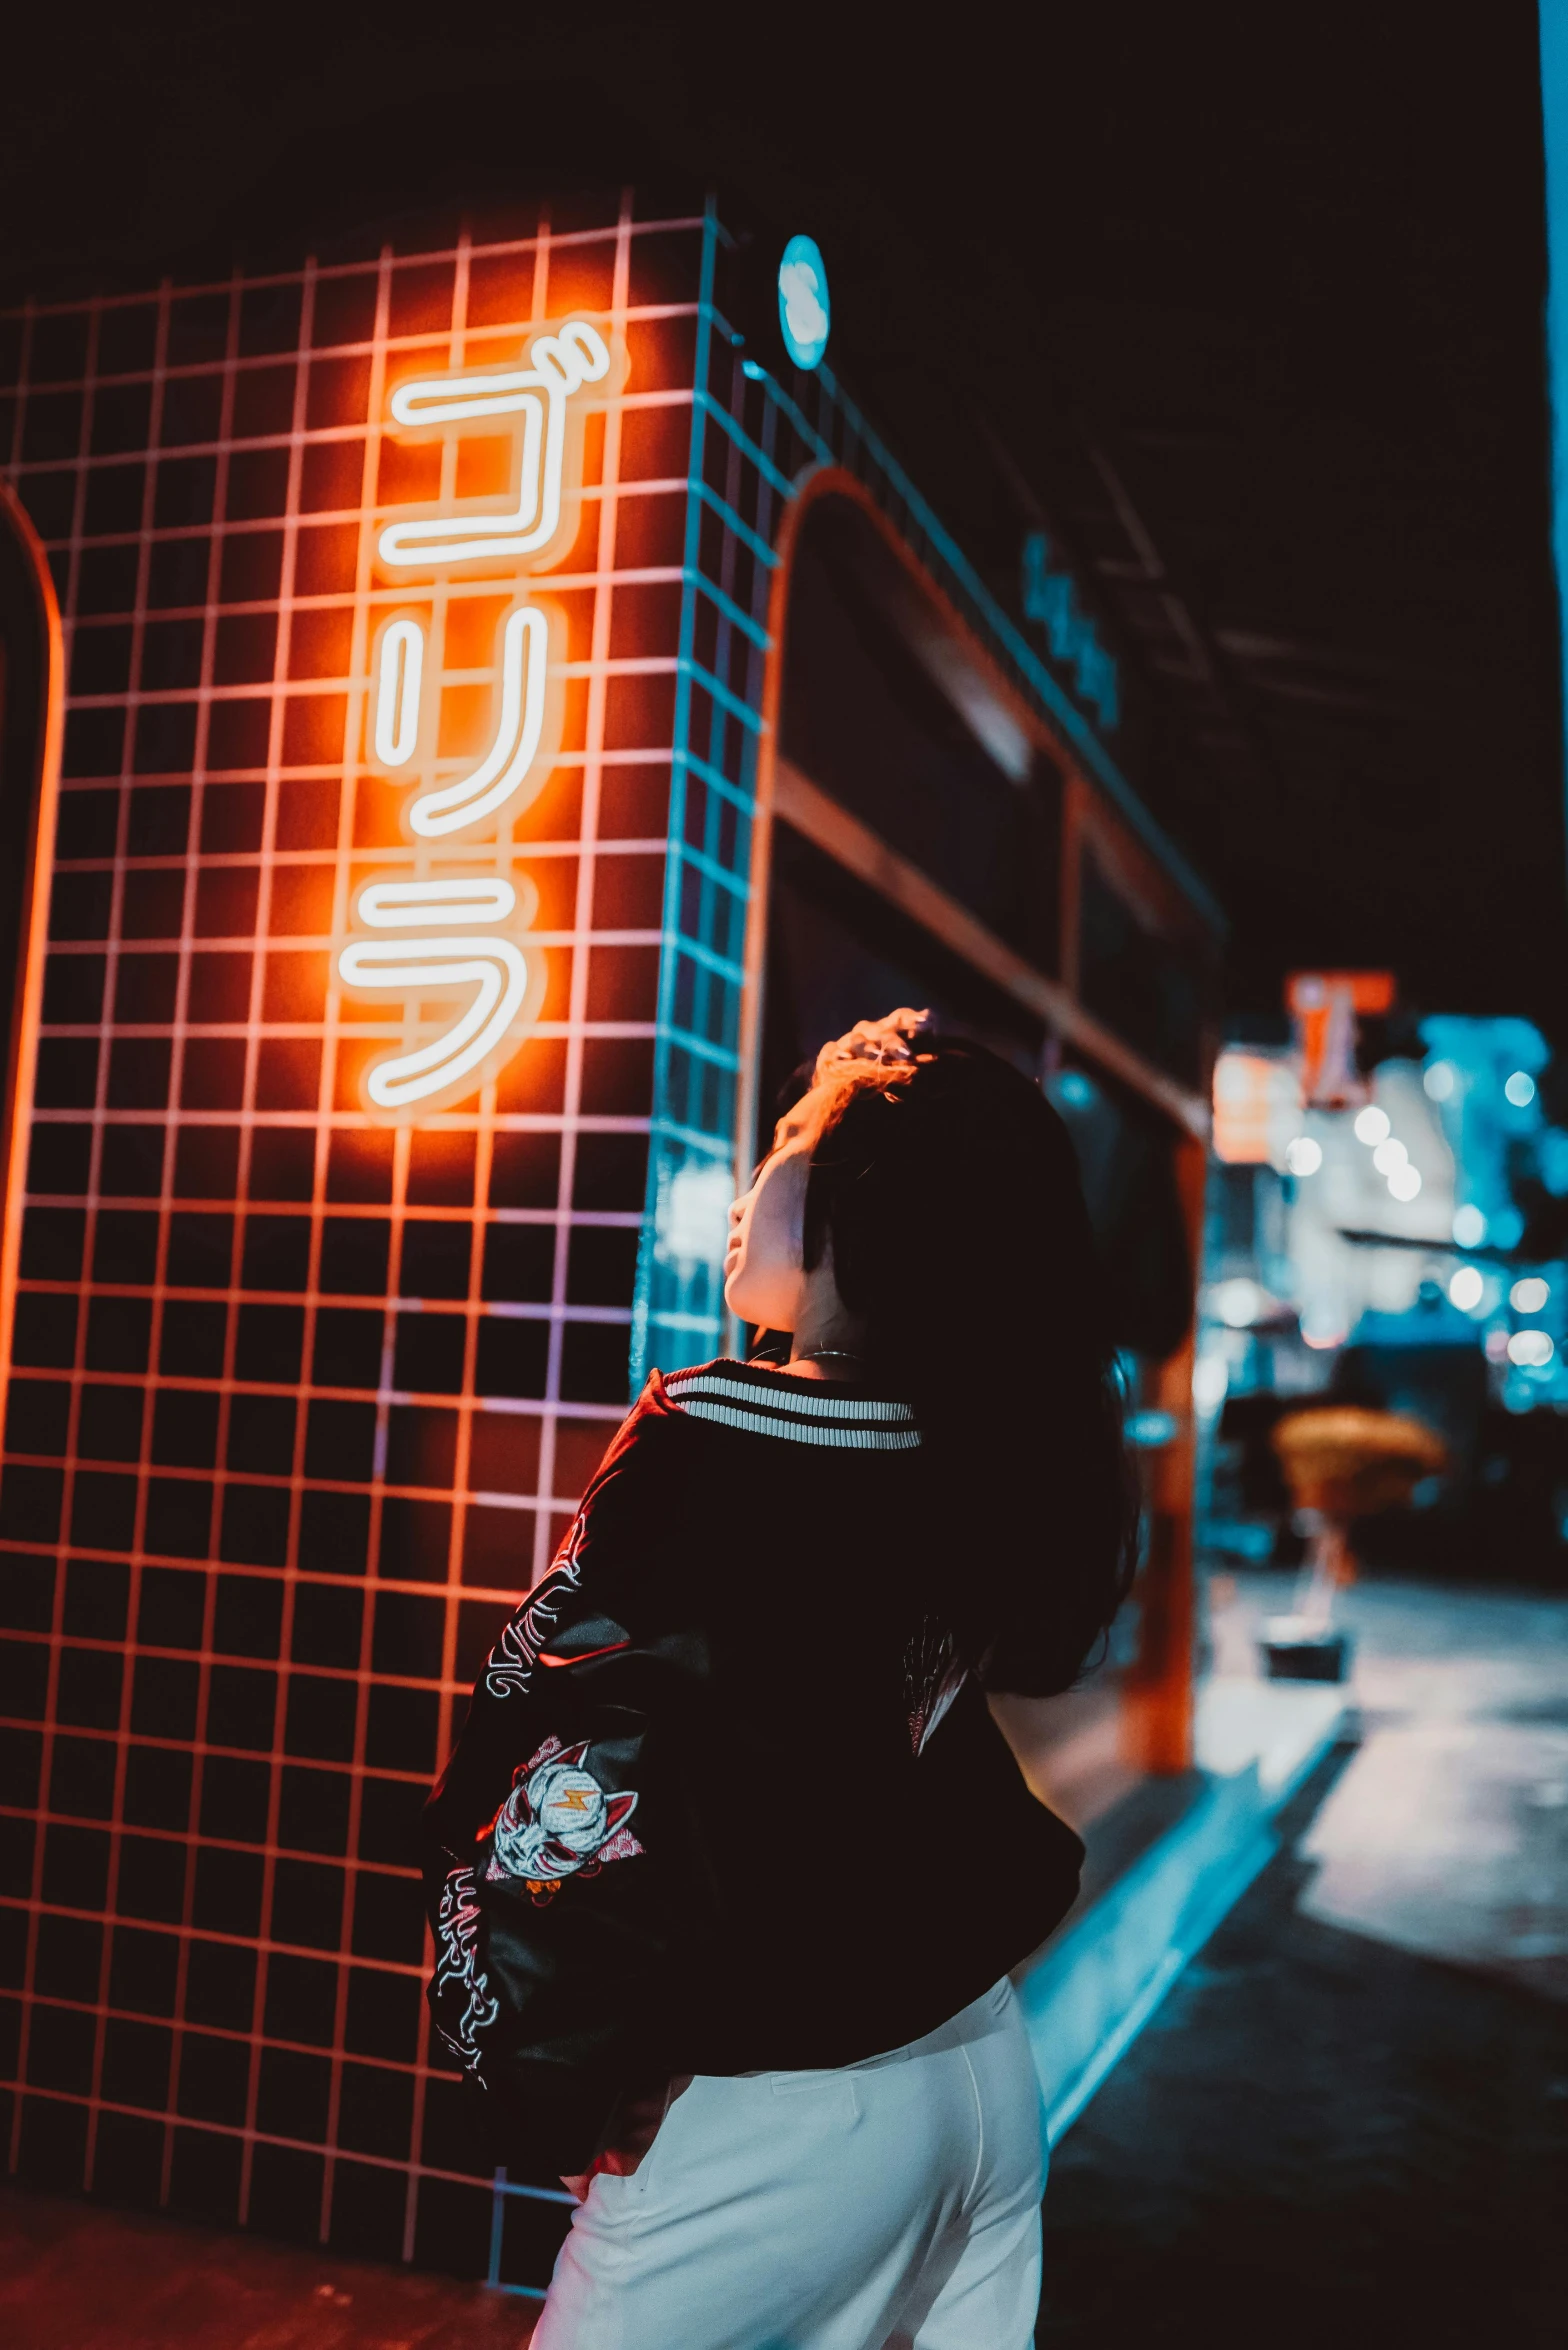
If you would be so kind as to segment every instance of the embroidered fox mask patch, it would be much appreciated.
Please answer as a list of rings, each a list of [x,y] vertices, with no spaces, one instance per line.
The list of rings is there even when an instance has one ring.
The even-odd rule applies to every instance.
[[[575,1874],[596,1874],[605,1863],[642,1854],[643,1848],[626,1824],[639,1801],[636,1791],[609,1792],[587,1767],[591,1748],[587,1741],[566,1748],[553,1736],[516,1773],[512,1788],[489,1829],[493,1849],[485,1871],[486,1880],[520,1879],[534,1895],[552,1894],[561,1881]]]

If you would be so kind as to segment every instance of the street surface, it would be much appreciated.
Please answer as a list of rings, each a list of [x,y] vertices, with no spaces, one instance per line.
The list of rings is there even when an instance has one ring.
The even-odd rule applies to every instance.
[[[1286,1846],[1217,1933],[1059,2149],[1046,2205],[1046,2295],[1037,2342],[1054,2350],[1114,2350],[1151,2344],[1385,2350],[1388,2343],[1544,2345],[1562,2340],[1568,2136],[1568,1604],[1532,1596],[1385,1585],[1354,1589],[1344,1611],[1357,1636],[1362,1742],[1328,1760],[1281,1823]],[[1248,1621],[1283,1604],[1283,1584],[1244,1577],[1219,1625],[1220,1665],[1244,1669]]]

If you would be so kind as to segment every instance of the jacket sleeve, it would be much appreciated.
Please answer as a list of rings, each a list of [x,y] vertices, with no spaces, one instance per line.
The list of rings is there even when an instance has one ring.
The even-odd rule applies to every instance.
[[[458,2066],[480,2088],[493,2154],[517,2170],[572,2171],[591,2162],[617,2098],[637,2073],[637,1987],[656,1967],[661,1945],[660,1879],[637,1832],[650,1701],[659,1676],[647,1644],[660,1645],[638,1569],[659,1544],[659,1409],[646,1398],[618,1434],[550,1566],[503,1628],[476,1682],[463,1733],[423,1813],[425,1896],[436,1960],[427,1991],[435,2029]]]

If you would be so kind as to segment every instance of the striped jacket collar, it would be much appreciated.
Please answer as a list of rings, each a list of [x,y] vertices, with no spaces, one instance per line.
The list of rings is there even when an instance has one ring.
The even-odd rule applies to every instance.
[[[922,1438],[909,1405],[859,1392],[847,1383],[812,1381],[723,1358],[663,1375],[663,1387],[669,1403],[684,1414],[751,1434],[821,1447],[867,1451],[906,1451],[918,1448]]]

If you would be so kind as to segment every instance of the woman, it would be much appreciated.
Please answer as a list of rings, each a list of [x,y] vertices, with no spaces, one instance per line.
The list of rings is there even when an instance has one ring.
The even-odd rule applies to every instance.
[[[1043,2163],[1034,2070],[1007,1976],[1070,1906],[1082,1847],[1030,1794],[986,1706],[987,1690],[1051,1692],[1070,1683],[1125,1594],[1133,1530],[1117,1418],[1094,1312],[1093,1248],[1070,1141],[1039,1089],[979,1046],[929,1035],[923,1016],[902,1010],[831,1045],[732,1219],[725,1295],[737,1317],[791,1337],[782,1369],[725,1361],[648,1380],[556,1558],[492,1652],[457,1752],[430,1805],[437,2026],[486,2096],[498,2160],[559,2170],[580,2200],[534,2340],[539,2350],[881,2350],[1024,2350],[1037,2320]]]

